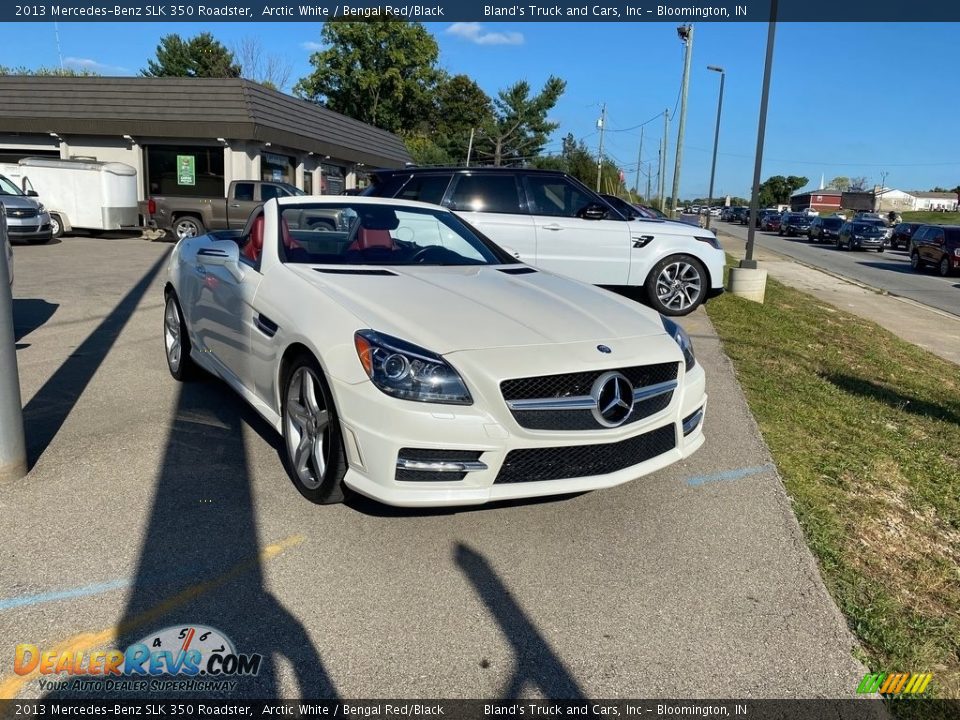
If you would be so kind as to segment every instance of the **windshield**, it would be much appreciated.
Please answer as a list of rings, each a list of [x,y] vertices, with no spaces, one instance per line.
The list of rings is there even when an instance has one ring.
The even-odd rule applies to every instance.
[[[843,221],[839,219],[834,219],[825,219],[823,222],[824,227],[831,229],[837,229],[841,227],[843,223]]]
[[[9,196],[21,196],[25,194],[10,180],[1,174],[0,174],[0,195]]]
[[[391,205],[353,204],[347,202],[340,204],[281,205],[282,239],[279,256],[286,262],[297,263],[344,265],[393,265],[448,266],[514,264],[518,261],[455,215],[447,211]]]
[[[879,227],[875,223],[859,222],[854,224],[853,229],[854,233],[872,233],[878,231]]]
[[[294,196],[305,196],[308,194],[306,192],[288,183],[275,183]]]

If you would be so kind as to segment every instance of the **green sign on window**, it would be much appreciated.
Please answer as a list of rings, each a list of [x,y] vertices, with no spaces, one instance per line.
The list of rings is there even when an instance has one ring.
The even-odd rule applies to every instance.
[[[177,181],[178,185],[187,185],[194,186],[196,183],[196,163],[195,156],[191,155],[177,155]]]

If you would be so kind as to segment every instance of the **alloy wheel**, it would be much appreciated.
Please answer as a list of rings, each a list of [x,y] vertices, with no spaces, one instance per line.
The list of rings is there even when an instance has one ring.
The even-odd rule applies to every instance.
[[[173,296],[167,298],[164,315],[164,338],[167,360],[171,370],[174,374],[179,370],[182,358],[182,347],[181,334],[182,330],[179,312]]]
[[[941,260],[938,266],[939,274],[944,277],[949,276],[950,272],[950,265],[948,257],[944,256]]]
[[[174,230],[178,239],[186,239],[193,238],[198,236],[198,230],[196,224],[191,221],[183,221],[176,223]]]
[[[672,310],[685,310],[695,305],[699,300],[702,290],[702,281],[699,271],[691,264],[684,261],[677,261],[664,266],[657,279],[656,290],[658,298],[663,305]]]
[[[305,488],[312,490],[319,488],[325,477],[330,458],[330,416],[319,380],[311,368],[301,365],[293,374],[288,384],[284,414],[285,434],[290,465]]]

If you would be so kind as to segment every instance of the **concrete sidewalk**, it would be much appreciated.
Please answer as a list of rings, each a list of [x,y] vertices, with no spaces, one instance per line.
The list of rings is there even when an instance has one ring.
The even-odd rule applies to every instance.
[[[805,292],[838,308],[872,321],[904,340],[919,346],[953,363],[960,364],[960,317],[932,308],[909,299],[888,294],[882,291],[804,264],[756,245],[754,256],[771,277],[785,284]],[[745,255],[745,242],[719,228],[714,228],[724,251],[739,260]]]

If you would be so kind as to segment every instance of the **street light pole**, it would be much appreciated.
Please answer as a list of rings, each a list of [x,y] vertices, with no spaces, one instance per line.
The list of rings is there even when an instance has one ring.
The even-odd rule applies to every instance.
[[[659,197],[659,208],[662,213],[666,211],[665,186],[666,188],[665,180],[666,166],[668,150],[669,126],[669,108],[664,110],[664,131],[662,141],[662,147],[659,170],[659,185],[658,189]]]
[[[13,307],[6,247],[7,239],[6,219],[2,204],[0,204],[0,482],[18,479],[26,475],[27,467],[21,400],[17,363],[12,311]]]
[[[764,71],[762,85],[762,91],[754,173],[750,209],[750,214],[748,220],[748,236],[746,246],[745,257],[740,264],[740,268],[751,269],[757,269],[757,263],[753,256],[755,243],[755,219],[759,210],[759,191],[769,94],[776,25],[777,8],[778,0],[771,0],[771,4]]]
[[[677,213],[684,136],[689,83],[689,79],[693,40],[693,25],[687,24],[677,28],[678,35],[685,44],[684,63],[684,69],[682,81],[680,114],[677,145],[675,153],[675,168],[674,172],[671,205],[671,217],[676,217]]]
[[[708,207],[712,208],[715,175],[718,147],[725,78],[725,70],[717,66],[707,66],[708,70],[720,73],[720,84],[717,115],[711,172],[708,195]],[[710,225],[711,215],[708,209],[706,220],[706,228],[709,229]]]
[[[600,118],[598,122],[599,134],[599,142],[597,168],[597,173],[596,190],[599,194],[601,190],[601,178],[603,158],[603,143],[605,127],[606,111],[605,102],[602,107]]]

